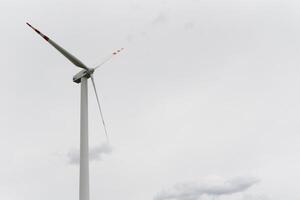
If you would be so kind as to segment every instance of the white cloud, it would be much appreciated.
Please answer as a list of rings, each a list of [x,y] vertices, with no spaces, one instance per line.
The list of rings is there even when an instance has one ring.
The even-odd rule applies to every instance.
[[[237,193],[242,192],[246,190],[258,182],[259,180],[255,178],[245,177],[240,177],[226,180],[219,177],[212,177],[204,179],[200,182],[196,183],[182,183],[176,185],[170,189],[161,192],[153,199],[158,200],[196,200],[202,197],[203,195],[214,196],[228,195]]]
[[[90,149],[89,154],[89,159],[90,161],[101,160],[102,156],[102,155],[106,154],[110,154],[112,151],[112,147],[108,144],[105,143],[101,145]],[[68,162],[71,164],[78,164],[80,159],[79,158],[79,150],[73,150],[68,153]]]

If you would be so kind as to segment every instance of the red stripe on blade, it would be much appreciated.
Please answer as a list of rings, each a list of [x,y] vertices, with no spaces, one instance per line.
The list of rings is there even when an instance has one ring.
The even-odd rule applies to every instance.
[[[44,35],[43,38],[47,41],[49,41],[49,38],[48,37]]]

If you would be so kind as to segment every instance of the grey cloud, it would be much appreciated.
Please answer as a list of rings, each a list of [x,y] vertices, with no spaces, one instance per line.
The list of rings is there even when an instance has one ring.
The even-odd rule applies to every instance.
[[[203,195],[214,196],[228,195],[237,193],[242,192],[246,190],[258,182],[259,180],[255,178],[241,177],[237,178],[226,180],[219,178],[209,179],[205,180],[200,183],[186,183],[178,184],[171,188],[171,189],[160,192],[153,200],[194,200],[200,199]]]
[[[138,32],[134,33],[132,33],[128,34],[126,38],[127,42],[131,43],[135,41],[136,39],[146,37],[148,33],[151,33],[153,26],[157,26],[165,24],[169,21],[169,19],[166,13],[167,12],[159,12],[161,13],[156,13],[158,14],[151,19],[147,24],[144,25],[147,25]],[[190,28],[191,30],[191,27],[187,27]]]
[[[248,194],[246,195],[241,199],[244,200],[270,200],[271,198],[266,195],[258,194],[260,195],[255,194],[257,195]]]
[[[195,23],[191,21],[190,22],[186,22],[184,25],[184,29],[187,30],[191,30],[195,28]]]
[[[167,22],[168,20],[168,19],[165,13],[161,12],[163,13],[158,14],[158,16],[157,16],[152,20],[152,24],[154,25],[163,24]]]
[[[112,152],[112,148],[108,143],[107,145],[106,143],[101,145],[90,149],[89,154],[89,159],[90,161],[101,160],[102,156],[102,155],[106,154],[110,154]],[[68,153],[68,163],[71,164],[78,164],[79,162],[79,150],[73,150]]]

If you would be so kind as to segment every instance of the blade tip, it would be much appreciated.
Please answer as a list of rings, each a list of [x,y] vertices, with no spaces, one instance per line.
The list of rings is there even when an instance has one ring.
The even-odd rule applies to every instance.
[[[26,22],[26,23],[30,28],[35,29],[30,23]]]

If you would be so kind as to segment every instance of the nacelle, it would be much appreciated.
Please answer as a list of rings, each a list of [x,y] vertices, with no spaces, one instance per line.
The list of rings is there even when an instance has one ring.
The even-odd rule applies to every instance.
[[[85,77],[86,78],[90,78],[90,75],[95,71],[91,69],[92,70],[84,70],[86,69],[80,71],[80,72],[73,76],[73,82],[78,83],[82,82],[81,81],[81,78]]]

